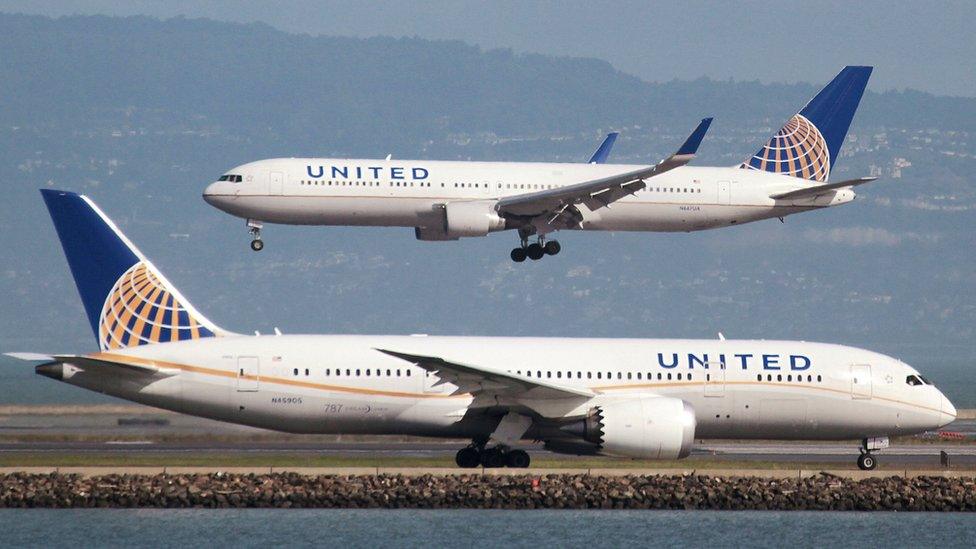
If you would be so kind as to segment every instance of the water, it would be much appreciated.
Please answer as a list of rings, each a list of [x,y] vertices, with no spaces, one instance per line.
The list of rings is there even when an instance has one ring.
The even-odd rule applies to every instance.
[[[22,547],[134,546],[177,547],[209,546],[262,547],[325,545],[332,547],[479,547],[708,546],[794,547],[849,546],[896,546],[970,547],[976,539],[976,515],[922,513],[634,511],[321,510],[148,510],[0,510],[0,545]]]

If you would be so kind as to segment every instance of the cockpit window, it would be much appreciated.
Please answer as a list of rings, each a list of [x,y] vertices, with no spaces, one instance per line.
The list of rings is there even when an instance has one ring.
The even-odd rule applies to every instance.
[[[234,174],[225,174],[220,177],[217,181],[227,181],[231,182],[238,183],[242,182],[242,176]]]
[[[908,375],[906,379],[906,383],[911,386],[919,386],[924,384],[923,380],[919,376],[913,375]]]
[[[931,381],[927,378],[925,376],[919,375],[918,377],[921,379],[924,384],[929,385],[933,385]]]

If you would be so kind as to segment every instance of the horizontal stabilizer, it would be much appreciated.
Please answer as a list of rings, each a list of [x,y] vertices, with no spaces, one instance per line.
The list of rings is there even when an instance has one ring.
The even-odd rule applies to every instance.
[[[876,180],[878,177],[865,177],[803,188],[791,191],[780,193],[770,195],[770,198],[777,200],[792,200],[806,198],[813,198],[826,192],[843,188],[856,186]]]

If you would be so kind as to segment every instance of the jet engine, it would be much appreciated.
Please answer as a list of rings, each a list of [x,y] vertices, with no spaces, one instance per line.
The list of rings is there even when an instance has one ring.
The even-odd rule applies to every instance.
[[[562,427],[561,431],[578,436],[574,444],[564,440],[554,440],[546,444],[555,451],[566,450],[591,450],[593,444],[601,455],[649,459],[678,459],[689,455],[695,434],[696,420],[693,408],[681,399],[666,397],[644,396],[625,400],[610,401],[593,406],[585,418]]]
[[[472,201],[450,202],[445,205],[446,215],[445,223],[446,229],[446,236],[450,238],[465,237],[485,236],[490,232],[499,231],[505,229],[505,220],[498,215],[494,208],[494,201]]]

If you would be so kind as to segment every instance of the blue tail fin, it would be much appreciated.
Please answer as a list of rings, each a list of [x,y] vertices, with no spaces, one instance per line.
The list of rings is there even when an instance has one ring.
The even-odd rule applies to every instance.
[[[872,67],[862,66],[847,66],[797,114],[752,157],[739,166],[744,169],[762,170],[822,182],[827,181],[832,165],[836,160],[872,71]]]
[[[53,221],[100,349],[107,350],[154,343],[211,337],[225,333],[196,311],[189,303],[158,271],[89,198],[75,193],[45,189],[40,191]]]
[[[594,153],[589,160],[588,163],[593,164],[601,164],[605,163],[616,140],[619,134],[618,132],[611,132],[606,137],[599,147]]]

